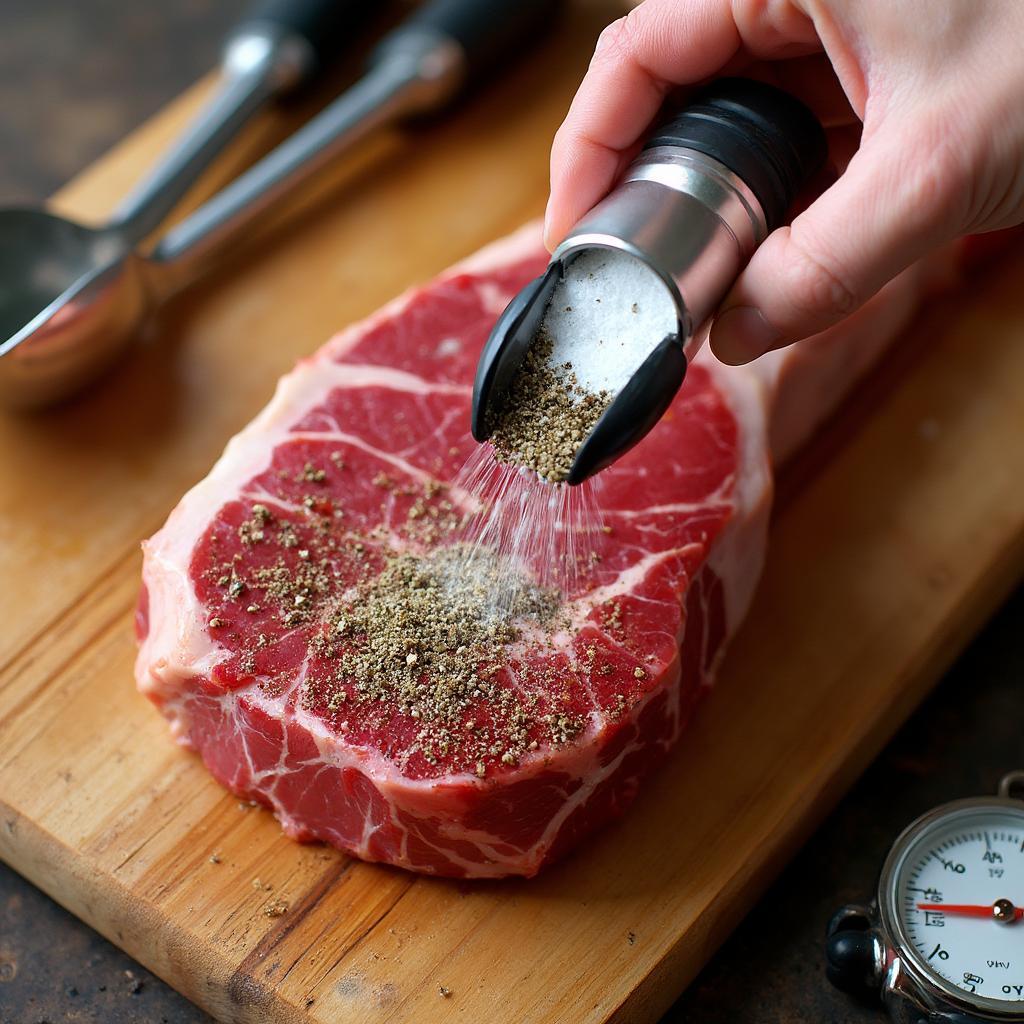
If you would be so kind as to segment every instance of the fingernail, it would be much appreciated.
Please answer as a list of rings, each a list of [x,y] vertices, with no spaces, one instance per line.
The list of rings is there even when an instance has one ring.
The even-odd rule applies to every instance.
[[[736,306],[723,311],[713,322],[710,334],[710,343],[716,356],[725,363],[736,365],[751,361],[774,347],[782,335],[771,326],[758,309],[747,306]]]

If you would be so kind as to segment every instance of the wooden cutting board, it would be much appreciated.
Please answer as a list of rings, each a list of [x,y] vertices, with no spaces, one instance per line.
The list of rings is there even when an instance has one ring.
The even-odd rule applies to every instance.
[[[172,746],[160,716],[133,690],[131,621],[140,568],[138,541],[156,529],[183,491],[206,472],[228,438],[266,402],[278,375],[340,327],[541,211],[545,194],[548,147],[611,3],[575,6],[556,40],[444,123],[389,137],[341,171],[347,186],[320,201],[316,213],[168,309],[131,360],[88,396],[50,415],[0,419],[0,857],[221,1020],[255,1022],[654,1022],[1011,587],[1024,568],[1024,303],[1024,256],[1012,255],[970,293],[946,297],[919,320],[897,366],[876,375],[787,475],[763,585],[719,681],[672,759],[626,818],[569,861],[533,881],[458,885],[355,862],[332,850],[286,841],[269,814],[240,804],[213,783],[195,757]],[[142,129],[63,192],[56,205],[85,218],[106,212],[199,102],[201,87]],[[245,160],[288,122],[268,117],[247,136],[221,170]],[[277,899],[289,906],[279,918],[263,912]]]

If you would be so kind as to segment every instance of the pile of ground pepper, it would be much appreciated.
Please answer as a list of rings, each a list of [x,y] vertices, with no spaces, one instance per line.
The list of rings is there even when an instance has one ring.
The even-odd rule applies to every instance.
[[[381,473],[370,482],[382,493],[381,523],[367,531],[353,530],[337,495],[326,490],[327,477],[344,469],[343,459],[331,457],[330,462],[278,473],[279,483],[266,502],[251,504],[246,517],[224,539],[228,549],[217,555],[222,541],[212,538],[213,563],[203,572],[215,595],[207,625],[217,637],[240,646],[238,667],[272,697],[282,693],[290,681],[287,661],[279,671],[270,652],[298,629],[305,632],[323,670],[307,678],[302,702],[312,710],[327,708],[343,732],[355,708],[381,707],[417,721],[415,743],[396,755],[402,760],[420,754],[431,764],[443,764],[484,777],[494,761],[510,766],[541,745],[570,743],[586,725],[584,718],[571,710],[571,674],[545,661],[507,673],[517,641],[528,638],[531,650],[545,645],[566,624],[563,595],[538,584],[515,560],[487,545],[453,541],[466,521],[440,480],[398,482]],[[390,518],[393,504],[407,512]],[[522,671],[531,677],[520,687]]]
[[[580,385],[569,362],[557,366],[551,365],[552,341],[541,333],[531,347],[505,394],[500,397],[490,423],[492,444],[499,461],[528,467],[550,482],[560,482],[567,478],[578,450],[610,403],[612,397],[608,392],[592,393]]]
[[[524,625],[551,628],[561,602],[558,593],[518,580],[513,607],[495,605],[495,594],[509,570],[496,554],[476,552],[470,560],[457,544],[422,555],[403,552],[391,558],[382,572],[339,607],[317,647],[336,666],[332,680],[309,695],[324,700],[331,711],[342,712],[350,703],[389,702],[421,723],[419,746],[430,763],[455,751],[484,775],[483,758],[498,757],[504,764],[514,764],[523,753],[539,745],[531,736],[539,725],[546,740],[566,742],[583,726],[563,716],[539,715],[535,704],[494,679],[504,665],[508,645],[519,639]],[[491,709],[486,726],[466,725],[466,712],[482,702]]]

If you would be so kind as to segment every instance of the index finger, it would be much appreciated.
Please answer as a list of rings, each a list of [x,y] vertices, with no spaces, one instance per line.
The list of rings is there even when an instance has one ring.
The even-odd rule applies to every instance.
[[[718,71],[741,50],[758,57],[780,57],[806,53],[817,47],[817,35],[808,17],[788,0],[775,4],[732,2],[728,0],[647,0],[602,31],[589,68],[554,140],[551,158],[551,194],[546,215],[545,238],[552,249],[584,213],[608,192],[671,88],[700,81]]]

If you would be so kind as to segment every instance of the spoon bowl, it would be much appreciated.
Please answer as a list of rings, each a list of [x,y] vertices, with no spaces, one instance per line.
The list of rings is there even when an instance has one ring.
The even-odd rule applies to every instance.
[[[15,343],[32,322],[85,277],[90,276],[122,255],[126,247],[115,232],[92,229],[40,209],[26,208],[0,209],[0,351]]]
[[[0,211],[0,270],[5,284],[0,294],[0,328],[6,338],[0,344],[0,403],[11,408],[35,408],[73,392],[105,370],[129,343],[149,304],[142,260],[113,236],[44,214],[37,214],[38,224],[48,222],[49,237],[38,244],[49,247],[31,264],[26,258],[22,267],[11,266],[8,227],[9,211]],[[8,290],[7,285],[18,272],[21,280]],[[41,241],[44,231],[33,236]]]

